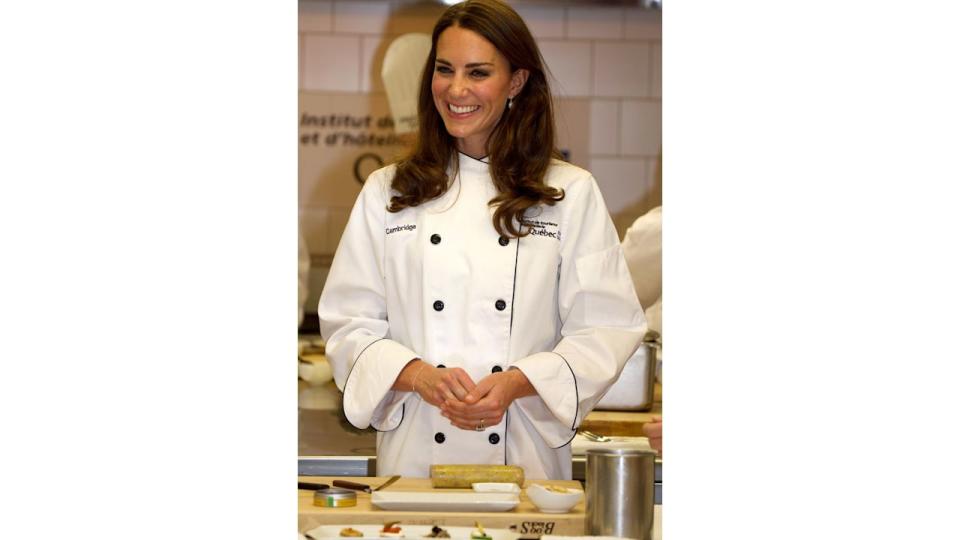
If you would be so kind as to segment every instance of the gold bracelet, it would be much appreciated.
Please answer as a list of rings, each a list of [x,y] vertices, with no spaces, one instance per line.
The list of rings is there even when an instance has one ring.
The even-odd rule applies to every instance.
[[[420,369],[418,371],[413,380],[412,385],[412,392],[416,392],[416,382],[420,374],[426,366],[427,364],[424,362]]]

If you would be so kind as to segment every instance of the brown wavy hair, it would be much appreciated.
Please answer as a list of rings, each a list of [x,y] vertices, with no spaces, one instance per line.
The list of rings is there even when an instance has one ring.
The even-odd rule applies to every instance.
[[[445,170],[457,151],[455,138],[448,133],[433,101],[432,83],[438,38],[443,31],[454,25],[475,32],[493,44],[509,61],[511,73],[525,68],[529,73],[526,83],[515,97],[511,108],[505,110],[487,142],[491,176],[499,194],[488,203],[496,208],[493,218],[493,227],[503,236],[516,238],[528,234],[521,226],[521,219],[527,209],[540,204],[552,205],[564,198],[563,190],[547,186],[543,180],[552,158],[562,158],[555,147],[555,131],[552,100],[541,54],[526,24],[512,8],[497,0],[466,0],[447,9],[435,25],[432,35],[432,46],[423,71],[418,100],[419,136],[411,153],[399,162],[391,187],[398,193],[391,200],[387,210],[394,212],[432,200],[444,194],[451,184]]]

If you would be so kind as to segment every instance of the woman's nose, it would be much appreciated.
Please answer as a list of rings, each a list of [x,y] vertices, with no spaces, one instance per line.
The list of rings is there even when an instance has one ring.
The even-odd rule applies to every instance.
[[[456,77],[453,81],[450,88],[451,94],[458,97],[466,94],[468,88],[466,82],[462,78]]]

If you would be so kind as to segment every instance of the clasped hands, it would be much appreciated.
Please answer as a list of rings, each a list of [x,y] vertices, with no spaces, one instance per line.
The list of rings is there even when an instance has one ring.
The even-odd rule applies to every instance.
[[[482,431],[501,422],[509,405],[517,398],[536,393],[526,376],[519,369],[514,369],[493,373],[475,383],[462,368],[438,368],[426,363],[417,374],[412,386],[424,400],[440,409],[442,416],[450,420],[451,424],[461,429]]]

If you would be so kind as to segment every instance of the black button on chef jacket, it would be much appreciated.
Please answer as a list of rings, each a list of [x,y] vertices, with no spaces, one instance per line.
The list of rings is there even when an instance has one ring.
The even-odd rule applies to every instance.
[[[434,302],[433,307],[435,311],[442,311],[444,308],[444,304],[442,301],[438,300]]]
[[[435,441],[439,444],[441,444],[445,441],[445,437],[444,433],[440,432],[437,432],[434,437]]]
[[[498,299],[495,304],[496,309],[499,311],[503,311],[506,307],[506,303],[503,299]]]

